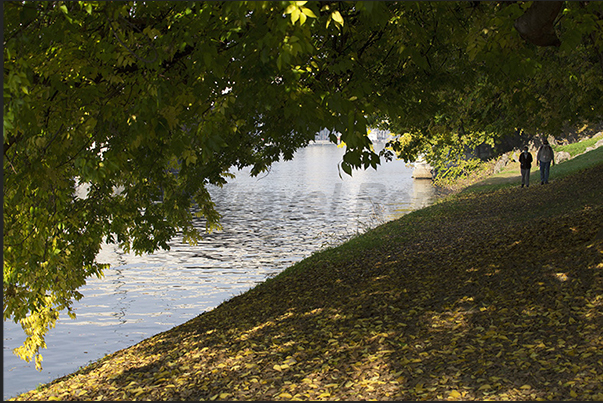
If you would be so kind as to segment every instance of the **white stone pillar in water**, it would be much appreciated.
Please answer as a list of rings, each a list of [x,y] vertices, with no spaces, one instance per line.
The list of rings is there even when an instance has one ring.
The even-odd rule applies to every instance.
[[[433,179],[432,173],[432,169],[430,165],[426,162],[424,160],[422,155],[419,155],[418,159],[414,164],[414,168],[412,176],[415,179]]]

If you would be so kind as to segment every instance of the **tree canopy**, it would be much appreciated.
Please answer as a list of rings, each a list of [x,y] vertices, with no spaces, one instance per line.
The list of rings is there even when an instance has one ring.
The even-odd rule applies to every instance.
[[[385,127],[397,135],[389,147],[401,158],[411,161],[423,152],[432,163],[449,163],[457,149],[495,140],[518,130],[554,133],[565,124],[600,120],[603,109],[603,6],[602,2],[479,2],[87,2],[8,1],[3,3],[4,32],[3,253],[4,318],[20,322],[28,337],[17,354],[40,365],[39,347],[45,347],[44,336],[65,309],[71,317],[71,302],[82,297],[77,290],[91,276],[101,276],[105,266],[95,258],[103,242],[119,244],[124,250],[145,253],[169,247],[167,242],[179,232],[190,242],[197,242],[201,235],[191,222],[195,214],[205,217],[207,230],[218,228],[220,216],[208,194],[208,185],[222,186],[231,176],[230,169],[251,166],[253,174],[259,174],[280,158],[289,159],[325,128],[340,135],[347,148],[340,169],[351,175],[354,168],[376,168],[380,161],[367,135],[367,125]],[[78,184],[88,185],[87,195],[78,197]]]

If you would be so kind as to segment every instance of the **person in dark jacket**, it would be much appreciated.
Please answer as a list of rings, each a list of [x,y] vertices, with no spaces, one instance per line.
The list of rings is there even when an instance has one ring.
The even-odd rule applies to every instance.
[[[539,149],[537,155],[537,163],[540,167],[541,184],[548,184],[549,173],[551,164],[554,165],[554,152],[548,141],[544,140],[542,145]]]
[[[531,153],[530,154],[526,145],[524,149],[519,158],[521,175],[521,187],[523,188],[524,186],[529,187],[530,174],[531,164],[533,160]]]

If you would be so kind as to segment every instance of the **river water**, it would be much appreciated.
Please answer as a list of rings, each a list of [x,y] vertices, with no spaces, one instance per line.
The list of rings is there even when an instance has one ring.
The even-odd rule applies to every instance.
[[[190,246],[177,237],[170,242],[171,249],[144,256],[126,254],[114,245],[105,245],[97,258],[98,262],[112,264],[102,279],[91,278],[80,290],[85,298],[73,304],[78,318],[73,320],[64,315],[46,337],[48,349],[42,350],[43,371],[37,372],[33,363],[26,363],[12,354],[12,350],[20,345],[25,337],[20,327],[12,322],[4,322],[4,371],[3,398],[7,399],[69,373],[112,352],[131,346],[146,338],[169,329],[216,307],[222,302],[251,288],[296,262],[323,248],[339,244],[351,236],[430,204],[439,196],[429,180],[412,180],[412,169],[402,161],[383,162],[377,170],[354,171],[352,178],[343,173],[339,176],[337,165],[345,150],[332,144],[313,144],[296,152],[294,160],[275,163],[269,172],[252,178],[247,170],[235,171],[236,177],[222,188],[214,187],[209,190],[222,217],[223,229],[206,235],[198,245]],[[200,219],[196,224],[204,226]]]

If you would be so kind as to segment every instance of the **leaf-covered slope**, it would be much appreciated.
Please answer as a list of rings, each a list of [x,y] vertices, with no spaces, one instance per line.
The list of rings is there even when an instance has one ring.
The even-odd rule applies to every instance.
[[[354,400],[367,399],[440,400],[599,400],[603,399],[603,197],[603,165],[543,186],[507,189],[485,194],[462,194],[382,226],[341,246],[314,255],[273,279],[180,326],[115,353],[82,370],[18,397],[39,400],[141,399],[318,400]]]

